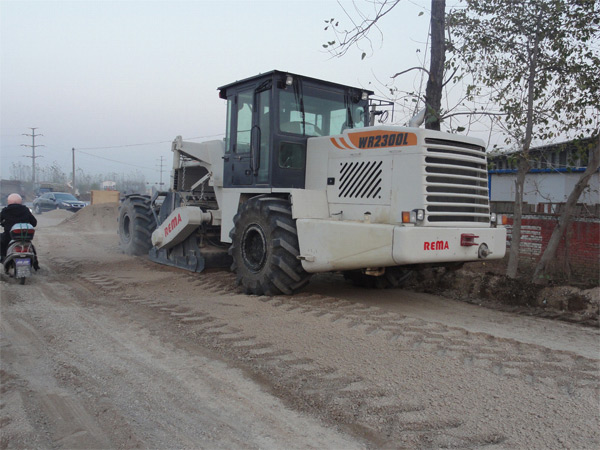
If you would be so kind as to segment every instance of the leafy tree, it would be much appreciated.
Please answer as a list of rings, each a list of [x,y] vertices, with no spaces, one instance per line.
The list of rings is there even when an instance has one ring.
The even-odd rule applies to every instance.
[[[535,0],[517,1],[495,0],[463,0],[466,7],[452,11],[447,18],[455,40],[450,49],[471,73],[476,84],[472,89],[476,91],[485,87],[491,91],[493,100],[505,114],[499,120],[507,136],[507,143],[517,145],[518,170],[516,183],[514,222],[507,275],[513,278],[517,275],[523,205],[523,191],[525,176],[530,168],[529,150],[533,139],[547,141],[559,136],[588,137],[597,134],[599,128],[600,78],[598,49],[600,20],[600,8],[596,0]]]

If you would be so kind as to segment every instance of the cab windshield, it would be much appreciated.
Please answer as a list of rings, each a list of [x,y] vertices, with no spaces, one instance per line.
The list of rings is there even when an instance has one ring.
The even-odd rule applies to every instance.
[[[313,87],[307,87],[302,94],[293,89],[279,90],[279,123],[281,132],[306,136],[326,136],[340,134],[347,128],[356,128],[365,126],[364,122],[366,102],[361,101],[357,103],[351,102],[346,94]]]

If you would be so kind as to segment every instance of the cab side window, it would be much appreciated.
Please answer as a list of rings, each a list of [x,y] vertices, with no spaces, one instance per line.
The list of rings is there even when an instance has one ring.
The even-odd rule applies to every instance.
[[[253,109],[253,91],[246,91],[238,94],[237,103],[237,127],[235,153],[246,153],[250,152]]]
[[[231,152],[233,144],[232,135],[232,131],[234,127],[232,122],[233,116],[232,118],[233,109],[235,101],[235,97],[231,97],[227,99],[227,113],[226,126],[225,147],[227,152]]]

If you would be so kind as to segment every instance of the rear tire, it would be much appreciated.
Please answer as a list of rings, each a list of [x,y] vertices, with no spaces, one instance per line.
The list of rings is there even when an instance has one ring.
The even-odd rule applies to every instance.
[[[343,274],[345,279],[349,280],[356,286],[365,288],[386,289],[402,287],[412,274],[412,270],[403,268],[400,266],[393,266],[391,267],[386,267],[384,275],[378,276],[373,276],[367,275],[361,270],[345,271]]]
[[[299,247],[295,221],[292,217],[291,206],[288,200],[274,197],[257,196],[244,203],[234,218],[234,227],[230,234],[232,242],[229,252],[233,259],[231,270],[236,273],[238,285],[242,285],[246,294],[267,295],[294,294],[308,283],[310,274],[304,271],[300,261],[296,258],[299,254]]]
[[[151,239],[152,232],[156,229],[156,223],[150,205],[150,199],[148,196],[136,195],[132,195],[125,198],[119,207],[118,222],[118,233],[120,238],[119,247],[126,253],[130,255],[147,255],[152,246]]]
[[[26,277],[22,277],[19,279],[19,283],[22,285],[24,285],[26,281]]]

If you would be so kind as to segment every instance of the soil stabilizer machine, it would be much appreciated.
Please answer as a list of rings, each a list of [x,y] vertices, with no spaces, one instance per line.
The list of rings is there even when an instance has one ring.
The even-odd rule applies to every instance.
[[[273,71],[220,87],[220,97],[227,101],[227,122],[225,139],[199,143],[185,142],[178,136],[172,144],[173,164],[170,189],[152,196],[130,195],[123,198],[119,210],[119,232],[121,249],[130,254],[147,254],[156,262],[199,272],[212,267],[230,267],[247,293],[262,295],[292,294],[307,284],[312,273],[340,271],[357,285],[380,287],[399,287],[414,268],[429,266],[456,266],[468,261],[503,258],[507,231],[497,224],[489,206],[487,163],[484,141],[459,135],[411,127],[373,125],[372,119],[378,112],[368,98],[374,92],[280,71]]]

